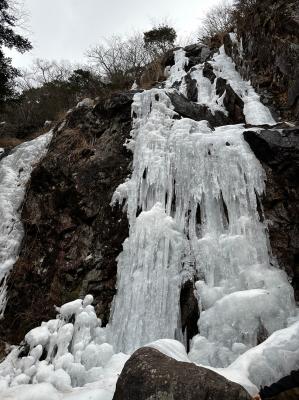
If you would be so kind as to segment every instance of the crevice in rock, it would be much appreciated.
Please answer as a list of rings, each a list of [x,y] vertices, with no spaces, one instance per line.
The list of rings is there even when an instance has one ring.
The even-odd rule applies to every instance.
[[[198,332],[198,327],[197,323],[199,319],[199,313],[198,302],[194,292],[195,292],[195,288],[194,284],[191,280],[187,280],[183,285],[181,289],[180,298],[181,322],[182,331],[187,340],[187,351],[189,351],[190,341]]]

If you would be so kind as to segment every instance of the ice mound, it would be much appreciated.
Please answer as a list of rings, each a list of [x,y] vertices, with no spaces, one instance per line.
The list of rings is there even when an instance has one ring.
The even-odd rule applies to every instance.
[[[57,308],[58,314],[56,319],[44,322],[38,327],[31,330],[25,337],[25,344],[20,348],[15,348],[0,366],[0,391],[13,393],[12,388],[19,385],[35,384],[44,389],[50,393],[63,392],[70,392],[72,388],[88,386],[96,381],[98,387],[109,392],[111,398],[118,375],[129,356],[122,353],[115,354],[112,345],[107,343],[106,329],[101,327],[101,320],[97,318],[92,302],[94,297],[87,295],[83,301],[79,299]]]

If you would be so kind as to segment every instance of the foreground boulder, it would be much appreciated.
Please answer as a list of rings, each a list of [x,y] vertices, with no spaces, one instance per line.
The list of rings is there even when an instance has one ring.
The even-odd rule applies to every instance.
[[[180,362],[163,354],[157,350],[149,347],[145,347],[136,351],[126,363],[117,383],[113,400],[227,400],[246,400],[251,398],[247,392],[239,385],[230,381],[218,374],[206,368],[199,367],[192,363]]]

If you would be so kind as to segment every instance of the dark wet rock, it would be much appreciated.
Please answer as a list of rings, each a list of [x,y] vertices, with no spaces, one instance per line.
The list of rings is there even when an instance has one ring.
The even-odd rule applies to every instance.
[[[215,127],[228,124],[232,123],[224,113],[217,111],[213,114],[207,106],[191,102],[184,96],[176,92],[170,93],[169,91],[168,95],[170,98],[174,107],[174,111],[176,111],[179,115],[183,117],[192,119],[196,121],[207,120],[212,127]]]
[[[206,46],[205,45],[193,44],[195,45],[190,45],[185,47],[184,49],[186,53],[186,57],[188,57],[189,61],[185,68],[187,72],[193,68],[195,66],[200,63],[202,63],[206,61],[211,57],[211,53],[210,49]]]
[[[186,57],[191,58],[199,58],[200,60],[199,62],[203,63],[204,62],[210,57],[211,53],[210,49],[205,45],[199,44],[195,44],[187,46],[184,49],[186,53]]]
[[[54,305],[59,305],[90,293],[94,296],[97,314],[106,323],[109,317],[110,304],[115,293],[116,269],[116,258],[122,249],[122,243],[128,235],[128,223],[125,215],[119,207],[112,208],[110,204],[112,196],[117,186],[124,181],[129,174],[132,154],[123,146],[131,131],[131,107],[133,92],[116,93],[111,97],[102,100],[94,107],[85,107],[77,108],[67,115],[66,124],[62,129],[56,128],[48,153],[32,174],[22,213],[25,235],[20,256],[8,280],[9,298],[5,314],[0,327],[0,336],[11,343],[17,343],[29,329],[40,324],[44,320],[55,317]]]
[[[193,119],[197,121],[203,120],[207,120],[213,128],[214,127],[230,124],[246,122],[243,112],[244,105],[243,101],[233,90],[230,85],[225,82],[227,81],[219,77],[217,80],[217,93],[220,97],[226,91],[223,101],[224,106],[228,112],[227,117],[222,111],[216,111],[212,113],[208,106],[193,103],[188,100],[197,99],[197,89],[196,82],[189,77],[186,81],[187,85],[187,93],[188,99],[178,92],[168,93],[176,112],[182,116]]]
[[[181,84],[181,82],[180,81],[176,81],[172,84],[172,88],[177,90],[178,91],[179,91]]]
[[[261,96],[261,100],[267,105],[275,116],[291,121],[299,121],[299,70],[298,66],[299,54],[299,4],[297,0],[291,0],[287,2],[283,0],[257,0],[252,9],[244,21],[240,20],[238,24],[238,35],[242,42],[243,52],[242,56],[236,43],[232,43],[228,34],[224,39],[225,52],[232,56],[238,70],[245,79],[249,79]]]
[[[0,364],[8,354],[10,350],[10,348],[8,344],[2,340],[0,338]]]
[[[270,241],[274,257],[278,260],[279,266],[285,270],[291,278],[295,291],[295,298],[299,300],[299,196],[299,127],[280,130],[263,130],[259,133],[252,131],[248,131],[244,132],[244,137],[259,160],[262,164],[267,176],[266,187],[266,192],[262,202],[265,216],[268,226]]]
[[[186,52],[186,57],[190,58],[188,63],[185,67],[186,72],[190,71],[193,67],[200,63],[202,63],[210,59],[212,53],[208,47],[204,45],[195,44],[184,47],[184,51]],[[181,47],[177,47],[165,53],[161,60],[161,65],[162,63],[163,68],[173,66],[175,62],[174,59],[174,52]]]
[[[191,57],[193,56],[189,57],[188,65],[187,63],[185,66],[185,70],[186,72],[190,71],[190,70],[201,62],[201,58],[199,57]]]
[[[9,148],[5,148],[2,150],[0,150],[0,161],[8,155],[9,155],[10,151]]]
[[[243,112],[244,108],[244,103],[242,99],[237,95],[229,84],[227,84],[226,87],[226,92],[223,100],[223,104],[228,112],[230,119],[235,123],[244,123],[245,121],[245,117]]]
[[[191,280],[187,280],[183,285],[181,289],[180,298],[181,322],[182,333],[187,340],[187,351],[189,351],[189,347],[190,341],[198,332],[199,309],[198,304],[198,300],[195,294],[196,290],[194,284]]]
[[[213,70],[213,66],[210,63],[206,62],[205,62],[203,70],[203,76],[209,79],[213,85],[215,78],[216,80],[216,76]]]
[[[189,73],[185,76],[186,90],[188,100],[195,102],[197,102],[198,98],[198,94],[197,81],[191,77],[190,73]]]
[[[180,48],[181,47],[177,47],[171,50],[168,50],[163,56],[161,62],[164,67],[170,66],[168,67],[170,67],[174,65],[175,63],[174,52]]]
[[[192,44],[185,47],[184,46],[184,50],[186,53],[186,57],[191,57],[191,56],[195,57],[199,57],[201,53],[203,46],[204,45],[196,44]]]
[[[145,347],[136,351],[126,363],[117,383],[113,400],[221,400],[248,400],[251,398],[245,390],[239,385],[230,381],[218,374],[208,369],[197,366],[192,363],[180,362],[163,354],[157,350],[149,347]]]
[[[226,34],[223,39],[223,43],[225,50],[226,54],[230,57],[233,57],[233,43],[231,39],[229,34]]]
[[[224,78],[220,77],[218,79],[217,77],[216,86],[216,93],[219,97],[222,96],[226,89],[227,82]]]
[[[244,103],[242,99],[236,94],[232,88],[227,82],[226,80],[220,77],[221,78],[217,78],[216,85],[216,94],[221,97],[225,93],[223,100],[223,104],[228,112],[230,119],[235,123],[244,123],[245,119],[243,111],[244,107]]]

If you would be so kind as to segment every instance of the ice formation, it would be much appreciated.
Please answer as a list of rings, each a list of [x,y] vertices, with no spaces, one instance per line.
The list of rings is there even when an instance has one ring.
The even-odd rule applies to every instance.
[[[5,157],[0,160],[0,317],[3,315],[7,300],[6,294],[7,290],[6,285],[6,278],[17,258],[23,234],[23,228],[20,219],[20,210],[26,190],[26,184],[36,163],[45,155],[49,143],[52,137],[52,132],[42,135],[35,139],[24,143],[16,147]]]
[[[132,176],[117,189],[112,200],[113,204],[119,203],[126,208],[130,225],[130,231],[118,260],[117,294],[114,299],[109,326],[103,328],[94,311],[91,297],[65,304],[60,308],[58,317],[29,332],[25,339],[30,348],[29,353],[23,355],[15,348],[0,366],[0,389],[3,398],[32,399],[39,393],[45,393],[43,400],[74,399],[87,399],[111,400],[118,375],[129,355],[136,348],[147,344],[180,361],[191,361],[208,367],[241,384],[253,395],[260,385],[269,384],[298,367],[299,325],[292,289],[285,274],[272,260],[259,197],[264,191],[265,173],[243,138],[244,125],[223,126],[212,130],[206,121],[197,122],[187,118],[178,119],[168,95],[169,91],[179,90],[182,94],[186,94],[185,67],[189,61],[182,49],[175,52],[175,64],[167,70],[167,79],[163,89],[153,89],[135,94],[132,109],[134,120],[131,140],[127,145],[134,153]],[[243,82],[232,61],[222,49],[211,62],[216,76],[226,79],[237,94],[243,99],[246,122],[254,125],[275,123],[268,109],[262,105],[249,82]],[[199,334],[193,337],[188,356],[183,345],[185,339],[181,333],[179,300],[181,286],[185,280],[194,280],[200,313],[198,324]],[[189,72],[198,84],[198,103],[207,105],[213,114],[216,110],[226,113],[222,99],[216,93],[216,86],[203,76],[203,65],[198,65]]]
[[[224,369],[216,369],[217,372],[234,381],[240,384],[247,389],[250,394],[255,394],[260,387],[273,383],[290,373],[290,371],[299,369],[299,323],[298,319],[287,328],[274,332],[269,338],[259,345],[249,350],[240,356],[228,367]]]
[[[272,116],[268,108],[266,107],[260,102],[259,97],[249,82],[244,81],[236,70],[235,66],[230,57],[227,56],[224,49],[224,45],[220,49],[219,54],[214,57],[214,61],[212,64],[217,77],[221,76],[222,78],[226,79],[236,93],[241,97],[244,102],[244,112],[247,124],[260,125],[264,124],[274,125],[275,121]]]
[[[151,210],[142,212],[138,218],[129,238],[124,244],[124,250],[119,258],[119,265],[124,267],[119,270],[118,279],[120,283],[114,306],[114,313],[111,328],[114,339],[113,343],[116,350],[130,352],[150,341],[163,337],[174,337],[178,324],[179,306],[178,301],[181,283],[180,275],[181,265],[181,256],[185,243],[183,235],[178,230],[173,219],[166,214],[161,204],[157,202]],[[129,286],[132,296],[126,294]]]
[[[201,314],[199,324],[200,337],[194,338],[190,356],[193,361],[216,367],[226,367],[239,355],[258,343],[263,331],[266,336],[288,325],[288,320],[295,312],[293,292],[285,273],[271,265],[265,225],[260,220],[258,209],[258,198],[264,191],[264,171],[243,138],[244,125],[221,126],[212,131],[205,121],[196,122],[190,119],[177,119],[166,89],[153,89],[135,95],[132,109],[136,118],[129,147],[134,151],[133,171],[132,177],[118,188],[113,200],[122,204],[125,199],[130,223],[130,235],[118,260],[118,290],[114,305],[110,329],[115,339],[116,349],[130,352],[151,340],[162,338],[179,338],[180,326],[179,293],[183,280],[197,278],[196,286]],[[245,111],[247,121],[252,122],[254,109],[255,123],[273,123],[273,119],[266,108],[261,104],[249,83],[241,80],[232,62],[221,49],[220,55],[215,57],[214,68],[218,76],[225,76],[246,103],[251,104]],[[215,86],[202,76],[202,66],[198,66],[192,73],[198,84],[199,101],[214,110],[218,107]],[[171,69],[166,88],[184,79],[186,59],[183,50],[178,50],[175,57],[176,63]]]
[[[23,348],[15,348],[0,366],[0,391],[4,397],[12,395],[15,391],[14,387],[27,384],[35,384],[38,394],[40,388],[51,388],[54,398],[62,398],[58,394],[62,392],[71,392],[71,388],[77,388],[78,396],[91,396],[93,392],[101,399],[106,398],[111,400],[117,378],[129,356],[121,353],[114,354],[113,347],[107,343],[106,332],[101,326],[101,320],[97,318],[94,308],[91,304],[93,300],[92,295],[88,295],[82,300],[78,300],[68,303],[57,309],[59,313],[56,319],[45,322],[39,327],[32,329],[25,337],[25,344]],[[50,393],[47,398],[52,399]],[[18,398],[22,398],[19,393]]]

